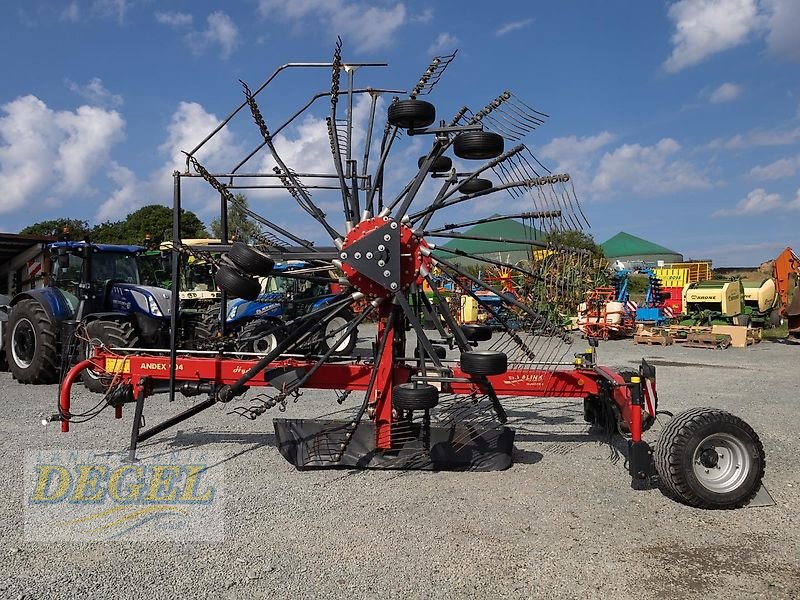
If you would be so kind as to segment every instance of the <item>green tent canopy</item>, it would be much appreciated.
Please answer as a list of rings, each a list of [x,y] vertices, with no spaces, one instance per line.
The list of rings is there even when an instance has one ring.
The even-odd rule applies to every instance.
[[[643,239],[625,232],[620,232],[605,242],[601,244],[605,256],[610,259],[622,257],[635,256],[664,255],[680,255],[680,253],[649,241]]]
[[[476,225],[458,233],[469,236],[544,242],[546,237],[546,233],[513,219],[504,219]],[[453,250],[458,250],[469,255],[493,255],[512,252],[529,252],[532,247],[528,244],[499,241],[484,241],[465,239],[452,239],[444,243],[447,238],[438,238],[430,237],[431,241],[439,246]],[[455,255],[439,250],[434,250],[434,256],[438,256],[446,260],[452,259]]]

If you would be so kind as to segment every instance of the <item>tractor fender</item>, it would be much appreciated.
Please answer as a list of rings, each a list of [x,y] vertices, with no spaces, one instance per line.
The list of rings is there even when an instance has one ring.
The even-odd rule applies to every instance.
[[[330,303],[335,296],[331,294],[331,296],[320,299],[314,302],[311,307],[312,310],[315,310]]]
[[[32,300],[38,303],[42,306],[51,322],[56,322],[72,318],[75,314],[75,310],[60,289],[50,287],[46,287],[25,291],[14,296],[9,305],[12,307],[24,300]]]

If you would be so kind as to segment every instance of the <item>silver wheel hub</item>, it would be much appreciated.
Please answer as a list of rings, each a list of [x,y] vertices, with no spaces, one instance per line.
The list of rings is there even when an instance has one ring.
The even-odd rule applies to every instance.
[[[329,320],[325,328],[325,335],[329,348],[343,334],[348,324],[348,321],[342,317],[337,316]],[[350,336],[347,336],[335,349],[335,351],[342,351],[347,348]]]
[[[37,344],[35,329],[31,321],[27,318],[22,318],[16,322],[11,333],[12,339],[11,347],[13,360],[20,368],[29,368],[35,355]],[[32,344],[29,348],[23,348],[23,345],[29,342]]]
[[[708,436],[696,447],[693,457],[693,472],[699,483],[709,490],[720,494],[732,492],[739,488],[747,478],[753,466],[753,461],[744,442],[731,434],[719,432]]]

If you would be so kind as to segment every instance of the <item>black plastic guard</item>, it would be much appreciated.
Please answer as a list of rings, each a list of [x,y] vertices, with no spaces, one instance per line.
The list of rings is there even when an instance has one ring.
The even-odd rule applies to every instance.
[[[507,427],[478,428],[466,425],[430,426],[430,452],[425,450],[419,426],[414,426],[415,436],[403,436],[404,441],[391,451],[375,449],[375,426],[370,422],[360,423],[351,438],[346,442],[350,422],[343,421],[300,419],[273,419],[278,450],[284,458],[298,469],[323,468],[351,468],[466,471],[491,471],[508,469],[512,464],[514,431]]]

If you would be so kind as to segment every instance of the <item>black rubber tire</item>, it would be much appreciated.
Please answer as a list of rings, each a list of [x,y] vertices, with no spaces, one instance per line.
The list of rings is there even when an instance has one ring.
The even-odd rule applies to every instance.
[[[58,329],[50,320],[43,307],[36,300],[23,300],[13,306],[6,325],[5,340],[5,351],[10,371],[15,379],[21,383],[32,384],[49,384],[58,382],[60,360],[57,347]],[[33,351],[29,350],[32,343]]]
[[[780,314],[778,307],[774,307],[771,312],[768,321],[769,326],[772,328],[777,328],[782,325],[783,319]]]
[[[443,347],[438,345],[433,345],[434,352],[439,359],[445,359],[447,354],[447,350]],[[420,350],[419,346],[415,346],[414,353],[414,358],[419,358],[420,354]],[[427,354],[423,351],[422,353],[427,357]]]
[[[491,180],[480,178],[476,178],[474,179],[468,180],[458,186],[459,192],[466,195],[485,191],[490,189],[494,186]]]
[[[482,375],[486,376],[504,374],[508,368],[508,358],[505,353],[493,351],[470,351],[461,353],[460,359],[461,369],[463,372],[471,375]]]
[[[388,110],[388,121],[391,125],[396,126],[402,129],[416,129],[428,127],[435,121],[436,114],[435,107],[430,103],[422,100],[412,99],[400,100],[389,105]]]
[[[463,159],[472,160],[483,160],[495,158],[502,154],[504,150],[504,141],[503,137],[496,133],[484,131],[469,131],[460,134],[455,137],[453,143],[453,151],[455,155]]]
[[[256,299],[261,291],[261,284],[258,280],[235,269],[227,265],[222,265],[217,271],[215,275],[215,281],[218,287],[225,291],[233,298],[240,298],[251,301]]]
[[[435,173],[442,173],[449,172],[452,168],[452,159],[447,156],[440,156],[435,158],[428,170],[428,172]],[[421,168],[426,157],[424,156],[419,158],[418,163],[418,168]]]
[[[273,259],[260,251],[242,242],[235,242],[228,254],[228,258],[238,267],[244,272],[252,275],[265,277],[271,274],[275,264]]]
[[[318,345],[318,352],[325,354],[330,348],[330,344],[334,343],[342,333],[339,329],[354,319],[355,315],[350,310],[343,310],[334,317],[328,320],[321,334],[321,338]],[[348,355],[352,353],[358,341],[358,330],[356,327],[342,345],[334,351],[333,355]],[[337,331],[339,332],[329,338],[325,335],[330,331]]]
[[[734,317],[734,321],[735,325],[748,327],[751,325],[752,319],[751,315],[747,314],[741,314]]]
[[[281,322],[270,319],[256,319],[245,324],[237,334],[236,347],[237,352],[257,353],[266,354],[272,351],[276,346],[285,336],[285,330]],[[253,357],[246,357],[249,359]]]
[[[437,388],[429,384],[422,384],[406,383],[394,387],[392,391],[392,408],[399,410],[429,410],[438,405],[439,392]]]
[[[741,507],[754,497],[761,485],[765,469],[765,455],[762,443],[753,429],[741,419],[725,411],[711,408],[694,408],[675,415],[663,429],[654,447],[654,460],[662,489],[666,494],[692,506],[709,509],[729,509]],[[717,434],[731,436],[741,444],[751,462],[749,471],[740,483],[731,491],[721,493],[710,489],[699,480],[694,471],[696,451],[708,436]]]
[[[195,350],[204,348],[209,340],[214,336],[215,330],[214,324],[209,321],[204,313],[181,314],[181,326],[182,336],[179,341],[180,347],[183,349]]]
[[[88,323],[86,330],[91,339],[95,339],[107,347],[128,348],[137,347],[139,343],[139,338],[131,323],[123,321],[121,322],[99,319]],[[90,391],[98,393],[105,393],[113,380],[113,374],[109,375],[96,374],[88,368],[81,372],[81,380]],[[87,354],[85,346],[81,352],[84,358]]]
[[[489,341],[492,337],[492,328],[485,325],[467,324],[461,326],[461,329],[468,341],[480,342],[481,341]]]

